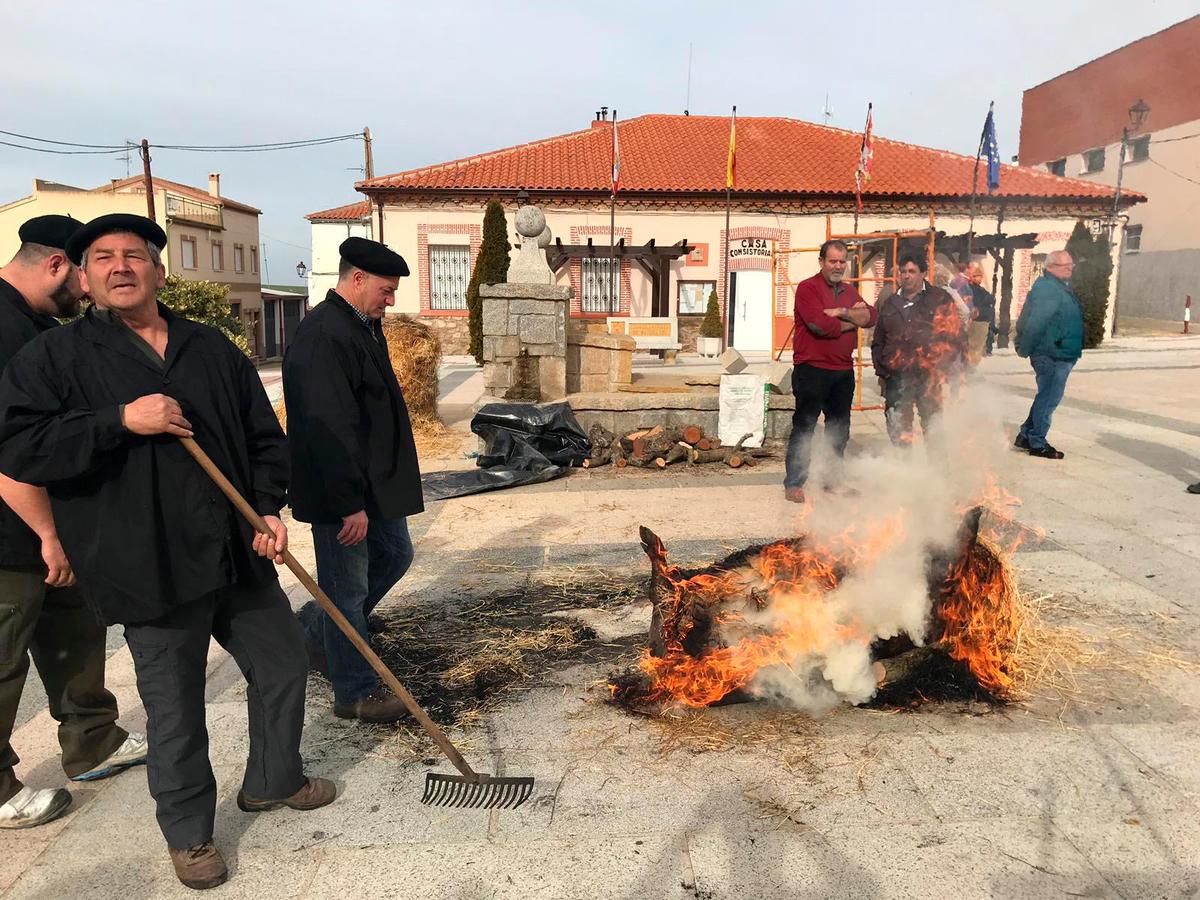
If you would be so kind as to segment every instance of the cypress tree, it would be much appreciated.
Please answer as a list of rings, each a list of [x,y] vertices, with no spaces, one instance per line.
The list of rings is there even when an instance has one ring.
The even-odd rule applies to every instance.
[[[506,279],[509,263],[509,244],[507,240],[507,223],[503,207],[496,198],[488,202],[484,216],[481,247],[476,259],[466,296],[470,339],[470,352],[478,364],[483,364],[482,345],[482,305],[479,293],[480,285],[503,283]]]
[[[1094,237],[1081,219],[1076,225],[1065,248],[1075,262],[1072,280],[1072,289],[1080,302],[1084,323],[1084,347],[1090,349],[1099,346],[1104,338],[1104,327],[1109,301],[1112,262],[1108,240],[1102,233]]]
[[[723,334],[722,321],[719,312],[717,293],[715,287],[710,293],[707,303],[705,315],[699,329],[699,336],[707,338],[720,338]]]

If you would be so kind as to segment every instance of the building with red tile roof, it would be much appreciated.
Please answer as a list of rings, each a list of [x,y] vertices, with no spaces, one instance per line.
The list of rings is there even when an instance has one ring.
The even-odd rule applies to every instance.
[[[729,117],[650,114],[618,122],[621,170],[613,236],[625,248],[687,244],[662,270],[623,252],[616,279],[608,277],[613,121],[600,118],[578,131],[359,182],[355,187],[366,196],[378,238],[405,256],[415,277],[401,281],[398,310],[423,316],[441,330],[448,354],[465,348],[465,288],[481,240],[482,208],[491,197],[501,199],[511,217],[520,202],[542,206],[550,229],[565,249],[550,254],[560,284],[573,286],[572,316],[583,319],[625,315],[677,317],[684,348],[692,346],[706,297],[714,290],[739,334],[733,344],[748,352],[768,352],[783,341],[791,323],[791,295],[795,282],[816,270],[816,248],[828,234],[855,231],[855,173],[861,145],[861,134],[780,116],[737,118],[736,179],[730,194],[731,223],[725,230],[725,180],[730,128]],[[858,231],[928,229],[932,213],[938,231],[962,236],[968,229],[975,158],[875,136],[872,176],[864,186]],[[1045,253],[1063,246],[1076,218],[1098,219],[1112,210],[1113,189],[1086,181],[1053,175],[1041,169],[1005,165],[999,189],[989,196],[982,171],[975,206],[975,233],[992,233],[1002,215],[1004,233],[1026,235],[1025,246],[1005,260],[1014,273],[1013,316]],[[1135,193],[1125,193],[1122,209],[1145,199]],[[884,272],[889,264],[877,256],[870,265]]]
[[[259,228],[260,209],[222,194],[220,174],[209,172],[207,189],[159,177],[153,179],[154,217],[169,239],[162,255],[167,272],[191,281],[206,281],[228,286],[230,307],[243,321],[252,352],[257,356],[272,356],[271,336],[280,325],[263,302],[260,271],[261,246]],[[85,222],[104,214],[120,212],[144,215],[148,212],[144,180],[141,175],[112,181],[94,188],[82,188],[34,178],[30,195],[0,206],[0,256],[7,260],[17,248],[17,227],[28,218],[44,214],[67,214]]]
[[[1200,301],[1200,52],[1200,14],[1085,63],[1023,92],[1020,155],[1022,163],[1112,191],[1120,181],[1122,198],[1131,191],[1150,199],[1125,211],[1128,217],[1120,243],[1120,273],[1116,294],[1121,317],[1180,321],[1188,295]]]

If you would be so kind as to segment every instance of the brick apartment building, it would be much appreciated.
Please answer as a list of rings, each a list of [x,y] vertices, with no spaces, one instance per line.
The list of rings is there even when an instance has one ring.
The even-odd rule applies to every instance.
[[[1200,302],[1200,51],[1200,16],[1196,16],[1091,61],[1024,92],[1019,157],[1021,165],[1042,167],[1053,173],[1111,187],[1121,178],[1122,192],[1135,191],[1148,197],[1147,202],[1128,209],[1126,226],[1117,232],[1121,263],[1117,294],[1120,316],[1180,321],[1187,294]],[[1128,129],[1122,161],[1122,131]]]

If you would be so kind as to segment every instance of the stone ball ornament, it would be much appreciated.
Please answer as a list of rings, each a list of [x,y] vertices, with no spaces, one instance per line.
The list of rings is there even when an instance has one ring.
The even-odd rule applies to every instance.
[[[527,205],[520,208],[516,214],[516,229],[521,236],[527,238],[537,238],[546,228],[545,216],[539,207]]]
[[[537,248],[543,249],[547,248],[551,243],[552,239],[552,234],[551,229],[547,226],[539,233],[536,239]]]

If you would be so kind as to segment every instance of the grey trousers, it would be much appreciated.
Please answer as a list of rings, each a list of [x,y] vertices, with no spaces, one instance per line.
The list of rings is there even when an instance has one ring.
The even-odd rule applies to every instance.
[[[118,713],[116,698],[105,688],[105,628],[76,588],[49,588],[45,583],[45,568],[0,568],[0,803],[4,803],[23,787],[13,769],[20,760],[9,744],[32,656],[46,692],[50,714],[59,724],[58,734],[64,771],[71,777],[94,769],[120,747],[128,733],[115,724]]]
[[[210,636],[234,657],[247,682],[249,755],[241,788],[255,799],[282,799],[295,793],[305,784],[298,744],[302,733],[308,658],[301,628],[277,582],[266,585],[235,585],[175,608],[157,620],[125,625],[125,634],[134,662],[138,688],[148,716],[148,778],[150,792],[156,802],[156,818],[170,848],[183,849],[212,839],[216,804],[216,785],[208,755],[208,737],[205,720],[205,669]]]

